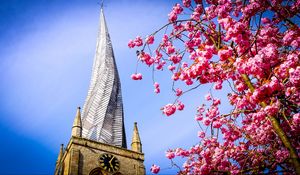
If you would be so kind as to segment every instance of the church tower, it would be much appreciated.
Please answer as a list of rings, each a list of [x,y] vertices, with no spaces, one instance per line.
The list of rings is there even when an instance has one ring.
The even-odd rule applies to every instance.
[[[100,27],[97,40],[96,51],[92,71],[92,75],[87,97],[81,114],[80,107],[77,110],[72,128],[71,138],[65,149],[62,144],[60,150],[56,164],[55,175],[145,175],[144,160],[144,155],[142,152],[142,146],[138,131],[137,124],[134,123],[133,137],[132,138],[131,149],[127,149],[124,121],[122,96],[121,91],[121,86],[118,71],[116,65],[112,46],[103,10],[101,7],[100,16]]]

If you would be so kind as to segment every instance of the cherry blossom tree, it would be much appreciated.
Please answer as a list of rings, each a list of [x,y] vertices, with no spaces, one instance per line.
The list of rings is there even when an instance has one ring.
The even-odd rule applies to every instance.
[[[198,123],[210,129],[198,131],[199,143],[188,149],[176,148],[166,151],[166,157],[175,165],[173,161],[174,157],[181,157],[185,159],[185,163],[180,168],[178,174],[231,174],[274,173],[283,172],[289,174],[300,174],[300,165],[299,161],[300,149],[300,21],[300,0],[184,0],[173,6],[172,10],[168,15],[168,23],[150,35],[143,38],[139,36],[128,43],[129,48],[137,48],[137,58],[139,63],[148,65],[152,70],[160,73],[171,72],[172,86],[176,101],[162,107],[162,113],[167,116],[171,116],[179,110],[184,110],[184,103],[179,101],[182,96],[202,85],[212,84],[214,90],[205,96],[206,104],[199,104],[195,119]],[[230,92],[227,97],[232,109],[229,113],[220,113],[221,100],[214,96],[213,92],[222,90],[224,85],[230,86]],[[142,75],[137,71],[131,77],[135,80],[142,80]],[[154,82],[154,93],[160,93],[160,86],[159,82]],[[159,166],[153,165],[150,170],[155,174],[160,172]],[[178,82],[184,82],[186,91],[175,86]],[[161,33],[162,39],[154,38]]]

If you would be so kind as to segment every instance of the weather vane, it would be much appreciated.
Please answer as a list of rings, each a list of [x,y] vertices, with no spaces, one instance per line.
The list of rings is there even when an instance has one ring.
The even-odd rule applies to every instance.
[[[101,0],[101,3],[98,2],[97,5],[98,3],[101,7],[102,10],[104,6],[104,0]]]
[[[103,9],[104,4],[104,0],[101,0],[101,8]]]

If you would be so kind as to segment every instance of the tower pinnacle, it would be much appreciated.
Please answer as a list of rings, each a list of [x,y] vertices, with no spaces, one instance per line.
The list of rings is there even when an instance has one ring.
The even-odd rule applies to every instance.
[[[78,107],[77,110],[75,118],[73,123],[72,130],[72,136],[74,136],[81,137],[82,135],[82,125],[81,118],[80,107]]]
[[[56,168],[59,168],[57,166],[58,166],[63,156],[64,151],[63,153],[63,146],[65,145],[61,144],[59,154],[56,162]]]
[[[131,150],[138,152],[142,152],[142,146],[138,130],[137,123],[138,122],[134,122],[134,127],[132,141],[131,146]]]

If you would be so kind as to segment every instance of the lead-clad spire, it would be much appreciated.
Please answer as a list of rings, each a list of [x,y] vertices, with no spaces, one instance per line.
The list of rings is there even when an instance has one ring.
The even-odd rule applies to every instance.
[[[100,28],[97,40],[96,51],[93,65],[92,76],[88,93],[83,109],[82,116],[82,121],[83,125],[82,136],[89,139],[109,144],[126,148],[126,140],[124,124],[123,109],[121,90],[121,86],[114,56],[112,45],[108,31],[103,11],[101,7],[100,18]]]

